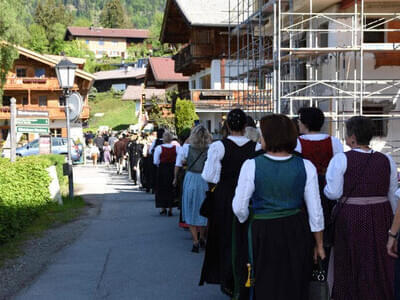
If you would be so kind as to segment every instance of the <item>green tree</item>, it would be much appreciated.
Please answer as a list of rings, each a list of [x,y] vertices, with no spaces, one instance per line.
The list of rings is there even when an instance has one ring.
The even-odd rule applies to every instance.
[[[85,17],[79,17],[74,19],[73,26],[82,27],[90,27],[93,23],[89,18]]]
[[[104,7],[100,15],[100,22],[103,27],[108,28],[127,28],[132,26],[129,23],[128,19],[123,6],[120,1],[121,0],[109,0],[105,6]]]
[[[28,45],[29,48],[40,53],[44,53],[48,50],[49,46],[49,42],[47,38],[46,33],[43,27],[37,24],[33,24],[29,26],[29,31],[30,39]]]
[[[175,117],[175,123],[177,134],[180,135],[182,131],[186,129],[186,128],[190,128],[194,125],[194,121],[199,119],[198,115],[196,114],[195,107],[192,101],[178,98],[176,102]]]
[[[28,38],[28,36],[25,25],[20,21],[24,14],[24,7],[22,2],[18,0],[0,0],[0,100],[3,93],[2,87],[4,86],[8,72],[13,66],[14,60],[18,57],[18,53],[13,45],[22,45]]]
[[[150,41],[152,45],[153,52],[153,56],[162,56],[169,52],[169,48],[165,43],[163,46],[159,40],[162,25],[163,19],[163,13],[159,12],[156,12],[153,18],[152,24],[149,30],[150,32]]]

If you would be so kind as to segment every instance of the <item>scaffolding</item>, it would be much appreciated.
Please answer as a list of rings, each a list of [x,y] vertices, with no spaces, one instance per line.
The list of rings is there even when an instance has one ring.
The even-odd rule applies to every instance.
[[[397,12],[386,11],[373,13],[373,7],[367,7],[363,0],[354,1],[349,8],[342,9],[340,0],[314,1],[310,0],[229,0],[229,39],[227,71],[228,81],[237,83],[243,99],[234,99],[257,120],[268,112],[282,113],[294,118],[299,108],[305,106],[317,106],[323,110],[328,118],[330,133],[338,137],[343,137],[343,121],[354,115],[366,115],[379,119],[400,118],[400,111],[395,110],[397,100],[400,96],[400,77],[389,74],[383,78],[373,78],[374,72],[369,72],[373,61],[388,55],[400,61],[400,40],[399,36],[400,30],[400,5]],[[390,108],[383,111],[374,111],[373,107],[380,103],[384,103]],[[398,41],[390,41],[389,36],[393,39]],[[326,6],[321,7],[322,1]],[[400,63],[394,64],[400,67]]]

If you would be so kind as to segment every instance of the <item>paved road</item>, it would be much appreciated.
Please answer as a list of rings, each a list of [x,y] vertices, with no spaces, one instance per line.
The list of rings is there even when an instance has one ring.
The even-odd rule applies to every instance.
[[[70,300],[87,299],[136,299],[145,300],[149,299],[200,300],[223,300],[228,299],[220,294],[218,287],[210,285],[197,287],[204,253],[196,254],[190,252],[191,246],[190,234],[177,227],[178,216],[168,217],[159,215],[154,206],[153,196],[139,191],[129,183],[126,175],[116,175],[113,169],[85,166],[74,169],[76,179],[81,193],[88,197],[104,197],[100,214],[93,218],[86,231],[71,245],[61,251],[47,268],[31,285],[20,292],[15,299],[66,299]]]

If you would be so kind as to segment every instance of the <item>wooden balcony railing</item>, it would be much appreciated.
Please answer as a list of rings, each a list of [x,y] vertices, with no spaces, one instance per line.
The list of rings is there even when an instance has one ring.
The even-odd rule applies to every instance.
[[[57,78],[47,78],[29,77],[25,77],[21,78],[17,77],[8,77],[4,86],[4,89],[9,90],[24,90],[26,89],[37,90],[59,89],[59,84]]]
[[[17,105],[17,109],[22,110],[44,111],[48,111],[49,113],[49,118],[51,119],[55,119],[60,120],[65,119],[65,115],[64,108],[62,107],[46,107],[35,105]],[[0,107],[0,119],[10,119],[10,107],[8,106],[2,106],[4,107]],[[81,117],[83,119],[85,119],[89,118],[89,106],[85,105],[82,110]]]
[[[214,54],[214,50],[210,45],[196,44],[190,44],[183,48],[176,55],[172,56],[175,61],[175,72],[180,73],[184,72],[186,68],[193,64],[195,64],[198,62],[196,60],[212,59]]]

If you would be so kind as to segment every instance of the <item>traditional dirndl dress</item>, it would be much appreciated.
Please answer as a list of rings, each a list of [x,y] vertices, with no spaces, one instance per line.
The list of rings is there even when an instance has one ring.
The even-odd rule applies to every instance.
[[[157,187],[155,192],[155,196],[156,208],[169,208],[174,206],[175,193],[173,185],[174,172],[176,156],[176,147],[169,148],[161,146],[162,150],[160,156],[160,162],[159,166],[157,170]]]

